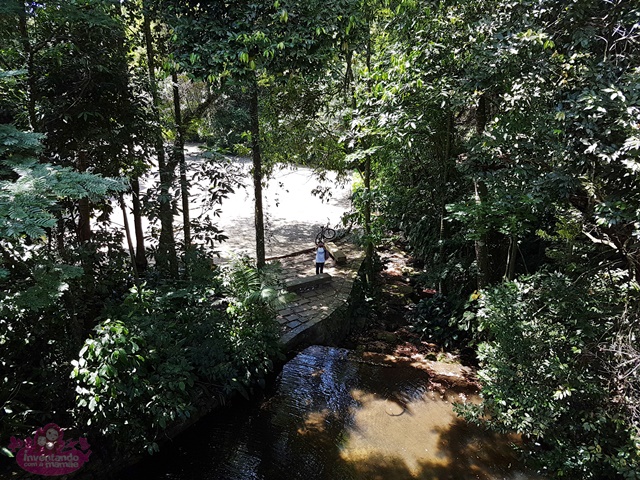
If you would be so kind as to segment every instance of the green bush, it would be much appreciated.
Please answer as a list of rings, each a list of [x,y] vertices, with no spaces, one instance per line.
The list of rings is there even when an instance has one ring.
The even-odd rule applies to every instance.
[[[72,377],[77,381],[75,414],[77,424],[85,424],[94,429],[114,448],[128,453],[145,448],[151,452],[158,449],[158,443],[169,426],[188,417],[212,398],[221,398],[235,392],[246,395],[255,384],[263,384],[264,375],[272,368],[272,360],[278,352],[279,336],[272,302],[282,297],[278,288],[267,286],[256,270],[246,266],[238,266],[228,272],[224,285],[218,281],[209,287],[195,286],[168,292],[143,288],[136,289],[95,328],[93,337],[86,341],[74,366]]]
[[[448,298],[441,294],[437,294],[433,297],[420,300],[409,318],[412,330],[420,334],[424,338],[447,349],[459,349],[475,345],[482,336],[482,325],[477,325],[475,311],[477,304],[478,294],[474,292],[466,303],[461,302],[451,303]]]
[[[21,270],[15,270],[0,281],[0,444],[6,444],[10,436],[26,436],[36,428],[51,421],[63,424],[70,421],[68,409],[73,400],[73,384],[66,374],[69,369],[69,363],[76,355],[84,339],[85,325],[90,324],[87,314],[87,288],[77,289],[79,284],[87,285],[93,283],[93,277],[84,273],[80,267],[59,263],[59,259],[37,244],[28,249],[15,245],[13,252],[26,258],[20,262]],[[91,298],[95,303],[98,295],[94,294]]]
[[[143,446],[150,449],[157,448],[155,431],[161,431],[175,419],[188,417],[194,408],[191,390],[197,378],[193,367],[186,359],[186,350],[189,328],[177,320],[174,309],[170,308],[171,300],[150,290],[133,291],[122,307],[115,311],[95,328],[93,338],[87,339],[79,354],[79,359],[72,362],[74,366],[72,376],[77,382],[76,390],[77,396],[75,412],[76,423],[88,425],[91,429],[95,429],[115,447],[130,445],[134,449]],[[206,321],[210,318],[200,318],[195,321]]]
[[[452,312],[449,304],[444,296],[437,293],[434,297],[420,300],[417,305],[411,316],[411,326],[412,330],[420,334],[422,338],[426,338],[445,347],[450,347],[453,341],[457,339],[457,329],[450,326]]]
[[[489,340],[480,346],[478,354],[482,367],[479,373],[484,401],[482,405],[461,407],[460,411],[469,419],[486,424],[499,431],[520,433],[528,440],[525,451],[541,471],[556,477],[581,478],[637,478],[640,457],[633,431],[618,398],[614,397],[605,368],[607,360],[606,346],[611,339],[614,324],[621,312],[621,292],[597,278],[574,282],[559,273],[542,273],[490,289],[480,298],[481,306],[477,317],[489,333]]]

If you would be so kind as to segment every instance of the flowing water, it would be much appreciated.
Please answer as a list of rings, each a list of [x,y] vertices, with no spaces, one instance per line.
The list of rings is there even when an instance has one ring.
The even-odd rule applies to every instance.
[[[538,477],[522,473],[509,446],[516,439],[485,432],[460,420],[453,412],[451,401],[477,401],[475,397],[450,391],[442,395],[430,389],[430,377],[421,370],[388,362],[370,362],[348,350],[315,346],[308,348],[285,365],[272,393],[259,403],[222,409],[206,418],[172,442],[164,445],[161,453],[124,474],[123,479],[139,478],[189,480],[209,479],[214,480],[390,480],[419,479],[442,480],[486,479],[531,480]]]

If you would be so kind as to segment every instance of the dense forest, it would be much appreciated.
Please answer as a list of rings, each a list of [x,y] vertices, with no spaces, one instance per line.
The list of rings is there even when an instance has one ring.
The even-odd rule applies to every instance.
[[[276,308],[283,299],[277,273],[265,261],[264,215],[261,201],[263,184],[276,164],[289,163],[354,176],[353,213],[367,257],[365,283],[373,289],[377,246],[390,238],[400,239],[424,269],[419,281],[439,294],[420,303],[410,320],[416,330],[448,350],[474,349],[484,403],[460,408],[460,415],[500,432],[517,432],[527,439],[522,454],[532,466],[555,478],[640,478],[640,181],[640,4],[629,0],[260,0],[225,2],[186,0],[71,0],[44,2],[3,0],[0,6],[0,447],[6,456],[10,435],[26,435],[50,421],[68,427],[72,436],[88,436],[105,458],[157,449],[173,426],[234,392],[248,395],[261,385],[279,354]],[[211,268],[217,245],[227,237],[215,224],[226,195],[238,185],[227,155],[250,156],[256,225],[256,256],[223,268]],[[204,216],[189,218],[190,189],[195,178],[210,184]],[[207,145],[206,161],[196,164],[185,161],[185,141]],[[117,211],[132,221],[117,229],[108,221]],[[155,179],[153,186],[141,190],[142,177]],[[143,218],[153,227],[145,236]]]

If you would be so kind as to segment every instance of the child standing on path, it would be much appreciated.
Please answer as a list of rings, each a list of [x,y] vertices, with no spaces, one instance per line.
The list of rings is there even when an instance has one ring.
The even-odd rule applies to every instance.
[[[315,258],[316,266],[316,275],[323,272],[324,264],[329,256],[331,256],[327,249],[325,248],[324,244],[321,240],[317,245],[316,252],[316,260]]]

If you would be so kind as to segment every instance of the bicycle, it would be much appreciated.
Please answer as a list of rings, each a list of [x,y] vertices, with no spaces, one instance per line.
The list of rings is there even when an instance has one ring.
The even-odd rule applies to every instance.
[[[319,242],[323,242],[326,240],[331,240],[335,238],[336,236],[336,231],[328,226],[320,226],[321,230],[320,231],[316,236],[315,240],[316,246]]]

